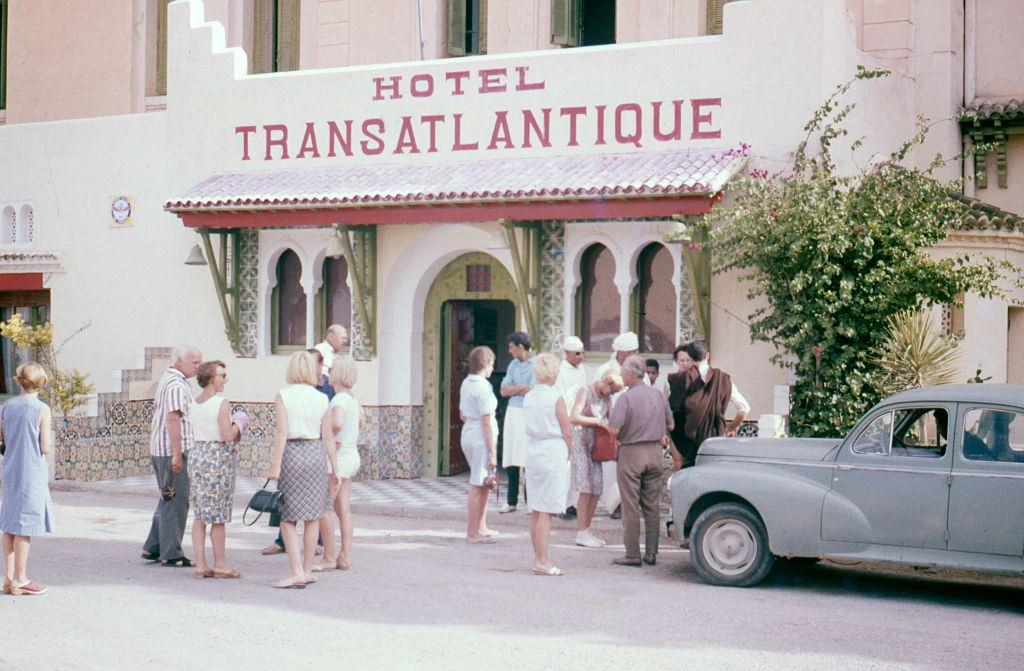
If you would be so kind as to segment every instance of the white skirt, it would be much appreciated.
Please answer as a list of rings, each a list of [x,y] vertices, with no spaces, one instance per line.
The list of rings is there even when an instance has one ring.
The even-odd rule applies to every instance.
[[[343,448],[338,450],[337,457],[338,467],[338,471],[336,475],[340,478],[351,478],[355,476],[360,468],[361,462],[358,450],[349,448]]]
[[[571,471],[567,448],[564,441],[560,439],[547,439],[529,443],[526,467],[526,475],[529,506],[535,511],[556,514],[560,514],[565,511]]]
[[[511,466],[526,466],[528,443],[525,427],[525,418],[523,408],[509,406],[506,410],[502,435],[503,435],[502,467],[507,468]],[[534,496],[530,491],[530,497]]]

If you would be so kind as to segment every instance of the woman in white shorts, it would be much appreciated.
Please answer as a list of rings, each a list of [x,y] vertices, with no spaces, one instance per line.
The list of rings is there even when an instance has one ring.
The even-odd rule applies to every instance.
[[[489,529],[485,520],[490,489],[485,483],[487,478],[496,468],[496,448],[498,436],[496,413],[498,402],[488,379],[493,372],[495,361],[495,354],[489,347],[479,346],[470,351],[469,358],[470,374],[464,380],[460,388],[459,409],[462,422],[461,447],[470,467],[470,484],[467,507],[467,528],[466,539],[469,544],[493,543],[498,533]]]
[[[349,557],[353,535],[353,524],[350,503],[352,480],[360,468],[360,458],[357,446],[360,431],[364,429],[364,420],[361,407],[351,391],[357,380],[356,364],[350,356],[335,356],[330,371],[330,381],[336,393],[328,406],[337,449],[337,474],[339,482],[338,488],[333,494],[333,509],[339,521],[341,539],[340,552],[335,559],[333,540],[333,522],[329,511],[321,520],[321,530],[324,546],[323,562],[313,570],[350,569]]]

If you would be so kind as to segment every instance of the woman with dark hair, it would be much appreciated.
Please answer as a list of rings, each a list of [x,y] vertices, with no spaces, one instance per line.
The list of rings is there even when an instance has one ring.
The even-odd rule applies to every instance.
[[[730,375],[719,369],[710,367],[710,353],[706,343],[698,340],[687,344],[684,349],[694,364],[682,374],[682,378],[670,397],[670,407],[681,409],[684,414],[684,429],[679,450],[688,466],[694,463],[700,444],[709,437],[724,436],[733,436],[751,407],[733,383]],[[730,422],[726,422],[725,414],[730,403],[735,407],[736,413]]]
[[[189,453],[187,464],[190,482],[190,504],[193,511],[192,542],[196,555],[194,571],[195,578],[239,578],[241,574],[227,565],[225,548],[226,524],[232,519],[232,501],[235,488],[238,453],[236,445],[247,427],[248,419],[244,412],[230,413],[230,404],[223,394],[227,380],[226,365],[221,360],[203,362],[197,370],[197,381],[202,390],[193,402],[190,411],[195,442]],[[210,534],[214,562],[212,568],[206,562],[205,548],[207,524],[211,525]]]
[[[673,415],[674,427],[670,434],[671,439],[676,451],[673,455],[673,462],[677,459],[676,454],[680,455],[683,463],[673,463],[678,468],[685,468],[693,465],[683,453],[684,449],[685,411],[683,407],[683,391],[685,387],[685,374],[694,364],[686,349],[688,343],[684,343],[677,346],[673,352],[673,360],[676,366],[676,371],[667,375],[668,397],[669,405]]]
[[[487,527],[486,514],[490,488],[486,485],[488,476],[493,473],[497,465],[496,448],[498,437],[498,428],[496,417],[498,401],[488,380],[493,371],[495,360],[495,353],[489,347],[477,346],[469,353],[469,365],[471,374],[464,379],[460,388],[459,407],[462,422],[461,446],[470,468],[470,485],[467,504],[467,526],[466,541],[471,544],[492,543],[498,534]]]
[[[537,383],[533,373],[534,359],[531,353],[532,339],[528,333],[518,331],[509,335],[507,340],[508,352],[512,357],[500,387],[501,396],[509,399],[504,418],[502,466],[506,470],[508,478],[507,503],[498,512],[507,513],[517,510],[521,467],[525,466],[527,454],[527,441],[522,409],[525,396]]]

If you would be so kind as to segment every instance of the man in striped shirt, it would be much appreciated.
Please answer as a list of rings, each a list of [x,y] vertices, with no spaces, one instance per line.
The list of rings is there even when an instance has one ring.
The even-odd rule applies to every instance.
[[[166,565],[189,567],[192,562],[184,556],[181,544],[187,522],[189,503],[189,482],[186,466],[187,452],[193,444],[192,424],[189,415],[192,397],[188,379],[195,375],[202,361],[202,353],[192,346],[175,349],[172,366],[167,369],[159,381],[154,398],[154,412],[151,427],[150,452],[159,491],[169,484],[175,489],[171,500],[160,499],[153,516],[151,528],[143,549],[142,558],[151,561],[159,560]]]

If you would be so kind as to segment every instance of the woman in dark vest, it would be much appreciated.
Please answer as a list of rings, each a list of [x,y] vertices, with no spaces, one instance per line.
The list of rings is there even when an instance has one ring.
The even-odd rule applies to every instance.
[[[676,418],[676,429],[672,437],[684,459],[684,467],[693,465],[700,445],[706,438],[720,436],[733,436],[751,407],[740,393],[727,373],[711,366],[708,345],[702,341],[694,341],[685,345],[685,352],[693,363],[688,369],[669,376],[670,405]],[[735,408],[736,412],[731,422],[726,422],[725,414],[730,402]],[[681,422],[677,413],[683,414]]]

